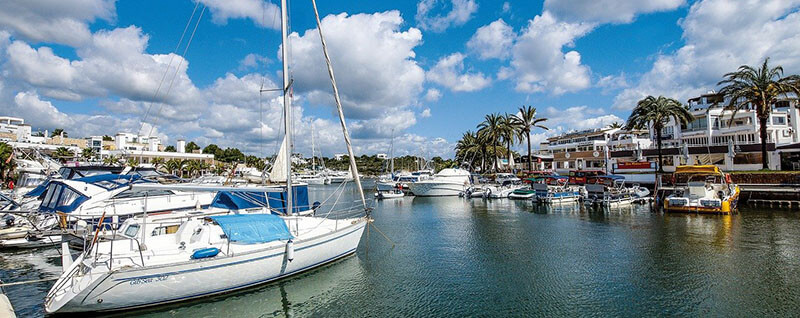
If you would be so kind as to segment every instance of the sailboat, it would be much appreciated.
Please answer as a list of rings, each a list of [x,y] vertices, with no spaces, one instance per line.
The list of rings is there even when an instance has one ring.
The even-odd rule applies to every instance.
[[[296,175],[298,180],[309,184],[320,185],[330,184],[331,182],[330,178],[326,175],[323,168],[323,172],[319,172],[316,168],[315,147],[315,136],[314,132],[313,123],[312,121],[311,133],[312,145],[312,152],[311,156],[312,166],[312,172],[308,173]],[[324,167],[324,160],[322,163]]]
[[[285,145],[288,150],[282,153],[286,182],[284,190],[273,187],[223,187],[209,186],[208,189],[230,194],[221,202],[214,202],[230,208],[234,212],[243,207],[265,206],[276,193],[284,197],[285,209],[279,213],[267,213],[190,216],[176,227],[174,221],[163,226],[152,220],[148,223],[145,214],[142,222],[129,222],[109,240],[97,240],[97,236],[75,261],[66,251],[62,258],[64,272],[46,295],[44,306],[47,313],[114,311],[171,303],[233,291],[269,282],[309,270],[353,254],[356,250],[369,220],[368,216],[343,219],[298,216],[294,203],[289,145],[291,145],[291,101],[288,95],[290,85],[287,56],[288,24],[286,0],[281,0],[281,16],[282,36]],[[312,1],[345,141],[349,154],[351,167],[362,204],[367,209],[342,109],[315,2]],[[164,189],[170,186],[151,184],[133,186],[140,189]]]

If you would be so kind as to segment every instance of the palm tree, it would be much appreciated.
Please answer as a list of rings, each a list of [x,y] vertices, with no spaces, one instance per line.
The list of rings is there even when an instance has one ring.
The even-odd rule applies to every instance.
[[[63,137],[67,138],[66,137],[68,136],[66,131],[65,131],[61,128],[57,128],[52,132],[50,137],[52,137],[61,136],[63,133]]]
[[[757,69],[747,65],[740,66],[737,71],[725,74],[725,79],[719,82],[718,85],[725,85],[720,89],[720,93],[729,100],[727,107],[735,109],[731,117],[731,122],[739,110],[746,108],[754,108],[759,120],[761,144],[762,168],[769,170],[766,146],[767,142],[767,122],[773,106],[779,97],[788,93],[795,93],[800,98],[800,76],[794,74],[783,78],[783,69],[780,65],[770,69],[768,64],[769,58],[766,58],[761,67]]]
[[[630,130],[635,129],[646,129],[650,123],[656,135],[656,137],[659,165],[659,172],[663,172],[662,143],[662,128],[672,119],[684,125],[694,120],[693,115],[689,112],[688,108],[675,99],[660,96],[657,98],[652,96],[648,96],[639,101],[627,121],[625,128]]]
[[[0,180],[5,181],[11,174],[16,164],[13,161],[13,148],[8,144],[4,142],[0,142]]]
[[[494,172],[498,171],[497,152],[497,143],[499,142],[501,135],[501,131],[500,129],[502,116],[493,113],[485,116],[485,120],[477,126],[479,134],[484,136],[493,148],[494,156]]]
[[[58,147],[53,156],[61,162],[64,163],[69,159],[74,158],[74,155],[68,148],[64,147]]]
[[[139,159],[134,157],[131,157],[127,159],[126,164],[131,167],[134,168],[138,167],[140,163]]]
[[[84,148],[81,153],[81,155],[84,159],[88,160],[93,158],[95,156],[95,152],[93,148]]]
[[[610,124],[609,123],[608,128],[615,129],[619,128],[623,128],[623,125],[621,123],[617,122],[614,122]]]
[[[180,160],[174,159],[170,159],[164,164],[165,168],[169,171],[169,173],[174,175],[178,171],[182,168],[182,164]]]
[[[526,136],[527,144],[528,168],[529,171],[533,171],[532,164],[530,135],[533,128],[540,128],[545,130],[549,129],[542,124],[548,118],[536,118],[536,108],[531,106],[523,106],[519,108],[519,114],[514,115],[514,119],[520,128],[520,134]]]
[[[468,131],[463,134],[461,139],[457,142],[455,148],[457,161],[461,162],[465,162],[469,160],[470,168],[474,159],[481,151],[482,146],[479,141],[477,134],[471,131]]]
[[[161,157],[156,157],[151,160],[151,163],[157,171],[158,171],[160,167],[164,166],[165,162],[165,159]]]
[[[501,135],[502,140],[506,142],[507,148],[508,167],[510,172],[512,170],[511,163],[511,157],[512,155],[511,148],[516,141],[520,140],[520,127],[514,119],[513,115],[506,114],[501,117],[501,123],[500,127]]]
[[[103,164],[106,165],[116,165],[118,162],[118,158],[114,156],[110,156],[103,159]]]

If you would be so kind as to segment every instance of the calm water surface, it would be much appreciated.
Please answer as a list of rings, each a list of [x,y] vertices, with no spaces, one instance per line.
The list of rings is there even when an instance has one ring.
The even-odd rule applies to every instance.
[[[173,306],[119,314],[123,316],[162,317],[341,317],[364,316],[650,316],[654,315],[771,316],[800,316],[800,212],[744,209],[736,216],[665,215],[651,212],[644,206],[608,211],[587,209],[577,206],[546,208],[520,201],[449,198],[406,198],[375,203],[375,225],[396,244],[393,248],[373,227],[364,237],[356,255],[302,275],[248,291]],[[48,249],[0,253],[0,278],[7,282],[52,277],[60,271],[57,252]],[[5,288],[20,318],[43,316],[41,301],[52,282]],[[312,189],[312,200],[324,201],[335,189],[330,186]],[[350,205],[353,193],[347,190],[337,206]]]

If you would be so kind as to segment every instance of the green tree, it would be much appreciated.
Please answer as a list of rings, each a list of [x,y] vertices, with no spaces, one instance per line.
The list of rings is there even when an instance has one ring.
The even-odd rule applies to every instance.
[[[63,137],[68,137],[68,135],[66,131],[65,131],[61,128],[57,128],[52,132],[50,137],[52,137],[61,136],[63,132]]]
[[[494,158],[494,172],[498,171],[497,153],[497,147],[499,142],[502,135],[501,126],[502,120],[502,116],[494,113],[485,116],[484,121],[480,123],[477,127],[478,129],[478,133],[486,137],[487,141],[490,143],[493,148]]]
[[[95,156],[95,152],[93,148],[83,148],[81,152],[81,157],[87,160],[91,159]]]
[[[64,163],[68,160],[74,158],[74,155],[68,148],[64,147],[58,147],[54,153],[54,157],[61,162]]]
[[[613,122],[613,123],[608,125],[608,128],[615,129],[619,128],[623,128],[623,125],[621,123],[617,122]]]
[[[114,138],[110,136],[106,135],[105,134],[102,138],[103,141],[114,141]]]
[[[140,162],[138,158],[132,157],[131,157],[127,159],[126,164],[126,165],[134,168],[139,166]]]
[[[501,117],[500,130],[500,138],[507,144],[506,151],[506,157],[508,160],[508,164],[509,172],[514,168],[510,166],[511,162],[510,160],[513,155],[511,149],[516,142],[521,139],[521,131],[520,126],[514,119],[513,115],[506,114]]]
[[[175,146],[169,145],[170,146],[165,147],[164,151],[167,152],[176,152],[176,150]]]
[[[194,142],[192,141],[185,145],[185,152],[189,153],[193,153],[196,150],[200,150],[201,148]]]
[[[106,165],[117,165],[118,163],[118,158],[114,156],[109,156],[103,159],[103,164]]]
[[[737,71],[725,74],[725,79],[719,82],[718,85],[723,85],[719,92],[729,100],[727,107],[734,109],[731,121],[739,110],[747,108],[755,109],[759,121],[760,131],[762,163],[762,169],[769,169],[767,151],[767,123],[773,107],[778,98],[789,93],[800,95],[800,76],[796,75],[784,76],[783,66],[770,67],[768,63],[770,58],[766,58],[759,69],[746,65],[740,66]]]
[[[659,164],[659,172],[663,172],[662,143],[662,130],[667,123],[672,119],[681,124],[685,125],[694,120],[693,115],[689,112],[688,108],[675,99],[660,96],[657,98],[652,96],[649,96],[639,101],[627,121],[625,128],[630,130],[635,129],[647,129],[648,125],[652,124],[652,127],[656,134],[656,139]]]
[[[161,157],[156,157],[151,160],[151,163],[157,171],[162,167],[163,167],[165,163],[165,159]]]
[[[9,177],[10,177],[15,167],[15,163],[13,159],[13,148],[8,144],[4,142],[0,142],[0,177],[4,183]]]
[[[202,153],[205,154],[212,154],[217,155],[221,153],[223,151],[215,144],[209,144],[209,145],[204,148],[203,147]]]
[[[529,106],[523,106],[519,108],[519,114],[514,115],[514,120],[519,127],[520,131],[520,134],[525,136],[527,143],[528,170],[533,171],[531,151],[531,132],[533,128],[538,128],[548,130],[543,124],[548,118],[537,118],[537,111],[535,107]]]

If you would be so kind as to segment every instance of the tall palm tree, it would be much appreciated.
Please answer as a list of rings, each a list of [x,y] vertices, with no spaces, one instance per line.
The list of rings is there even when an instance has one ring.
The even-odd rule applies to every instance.
[[[506,143],[507,147],[507,152],[508,166],[510,172],[513,168],[511,166],[511,157],[512,155],[511,148],[520,138],[520,127],[514,119],[514,116],[509,114],[504,114],[501,118],[501,123],[500,127],[501,133],[501,139]]]
[[[621,123],[617,122],[614,122],[610,124],[609,123],[608,128],[614,129],[619,128],[623,128],[623,125]]]
[[[519,127],[520,131],[520,134],[526,136],[527,144],[528,170],[533,172],[532,164],[530,135],[533,128],[538,128],[548,130],[543,124],[548,118],[537,118],[536,113],[537,111],[535,107],[529,106],[523,106],[519,108],[519,114],[514,115],[514,119]]]
[[[766,146],[767,142],[767,122],[773,106],[779,97],[788,93],[796,93],[800,98],[800,75],[783,76],[783,69],[781,65],[771,68],[767,65],[770,58],[766,58],[760,68],[756,68],[746,65],[740,66],[737,71],[725,74],[725,79],[719,82],[718,85],[724,85],[719,92],[729,99],[727,107],[735,109],[730,121],[738,111],[745,108],[755,109],[759,122],[760,129],[762,164],[762,169],[769,169]]]
[[[131,167],[134,168],[138,167],[140,163],[139,159],[134,157],[130,157],[132,158],[128,158],[126,164]]]
[[[497,153],[497,145],[501,137],[501,130],[500,128],[501,124],[502,116],[497,114],[492,113],[485,116],[484,121],[477,126],[479,134],[483,135],[489,142],[493,148],[494,158],[494,172],[498,171]]]
[[[688,108],[678,101],[674,99],[661,96],[657,98],[652,96],[649,96],[639,101],[627,121],[625,129],[646,129],[651,123],[656,135],[656,137],[659,165],[659,172],[663,172],[662,143],[662,130],[664,125],[668,123],[671,118],[677,122],[684,125],[694,120],[693,115],[689,112]]]
[[[118,162],[118,158],[114,156],[110,156],[103,159],[103,164],[106,165],[116,165]]]

